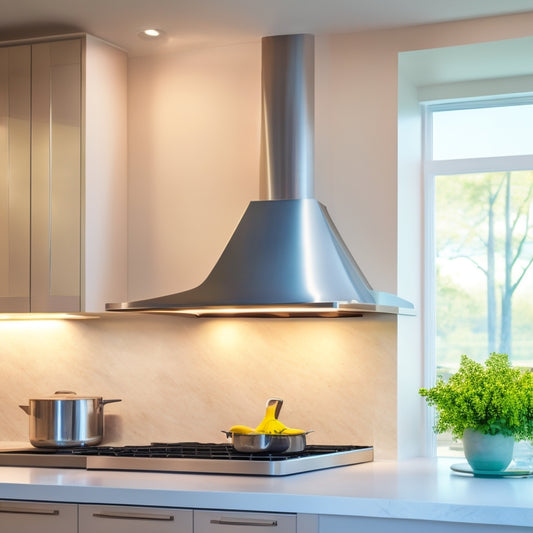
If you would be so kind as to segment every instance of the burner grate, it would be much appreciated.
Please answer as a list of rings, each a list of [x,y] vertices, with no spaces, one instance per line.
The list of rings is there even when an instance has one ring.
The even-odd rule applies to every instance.
[[[308,445],[303,451],[295,453],[274,454],[270,453],[244,453],[235,451],[231,444],[195,443],[154,443],[147,445],[130,446],[132,445],[115,447],[111,446],[83,446],[71,448],[57,449],[45,452],[61,455],[101,456],[108,457],[170,458],[174,458],[226,460],[275,461],[286,461],[292,459],[339,453],[365,448],[364,446],[349,446]]]

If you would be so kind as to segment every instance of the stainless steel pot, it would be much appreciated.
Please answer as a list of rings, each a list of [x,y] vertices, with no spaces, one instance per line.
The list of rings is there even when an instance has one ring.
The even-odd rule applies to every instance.
[[[257,434],[258,433],[246,434],[241,434],[223,431],[229,439],[231,438],[234,449],[239,452],[248,453],[297,453],[303,451],[306,446],[306,436],[309,432],[293,435]]]
[[[122,401],[120,399],[104,400],[100,397],[92,396],[77,396],[73,391],[59,391],[50,397],[30,399],[28,405],[19,405],[29,416],[29,440],[33,446],[46,448],[69,447],[85,445],[97,445],[102,441],[104,423],[103,410],[104,404]]]

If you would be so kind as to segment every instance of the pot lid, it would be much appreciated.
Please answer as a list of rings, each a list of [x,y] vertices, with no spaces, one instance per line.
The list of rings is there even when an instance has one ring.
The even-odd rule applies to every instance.
[[[50,401],[65,400],[101,400],[101,396],[82,395],[78,395],[72,391],[56,391],[55,393],[49,396],[40,397],[34,398],[30,398],[30,401],[41,401],[46,400]]]

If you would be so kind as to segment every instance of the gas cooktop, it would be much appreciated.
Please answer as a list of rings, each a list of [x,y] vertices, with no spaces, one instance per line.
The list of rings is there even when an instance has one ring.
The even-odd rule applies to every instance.
[[[329,445],[308,445],[303,451],[294,454],[246,453],[236,452],[231,444],[177,443],[153,443],[149,445],[133,446],[86,446],[71,448],[41,449],[0,453],[0,466],[50,467],[55,468],[75,468],[91,470],[120,470],[162,472],[281,476],[361,463],[373,461],[373,446]]]

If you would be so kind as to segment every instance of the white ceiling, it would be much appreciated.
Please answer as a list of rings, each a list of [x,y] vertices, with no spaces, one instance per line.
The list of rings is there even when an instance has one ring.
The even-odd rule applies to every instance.
[[[339,33],[428,23],[533,11],[533,0],[223,0],[0,0],[0,40],[62,32],[81,31],[90,33],[121,46],[132,56],[153,54],[180,48],[210,46],[255,40],[265,35],[306,32],[311,33]],[[138,33],[147,27],[155,27],[165,31],[165,38],[157,42],[139,38]]]

